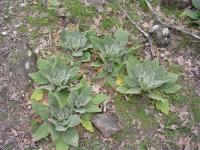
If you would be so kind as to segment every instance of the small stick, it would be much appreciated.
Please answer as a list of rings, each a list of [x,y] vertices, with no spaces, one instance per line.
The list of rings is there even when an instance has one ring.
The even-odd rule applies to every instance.
[[[126,14],[126,16],[133,25],[147,38],[150,48],[150,52],[151,58],[152,60],[155,56],[155,52],[153,48],[152,40],[149,34],[147,33],[135,23],[124,8],[121,8],[123,7],[119,5],[120,9]]]
[[[186,35],[188,35],[199,40],[200,40],[200,36],[199,36],[196,34],[186,30],[182,29],[181,28],[176,26],[172,26],[162,22],[160,18],[154,10],[148,0],[145,0],[146,3],[148,7],[158,22],[159,23],[162,25],[167,27],[171,29],[176,31],[181,32]]]

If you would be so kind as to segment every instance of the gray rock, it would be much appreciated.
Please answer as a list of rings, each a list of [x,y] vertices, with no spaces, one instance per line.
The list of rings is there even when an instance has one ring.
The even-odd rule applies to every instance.
[[[171,42],[170,33],[169,29],[165,27],[163,27],[160,25],[154,25],[150,28],[149,32],[153,40],[156,44],[158,47],[164,47],[168,46]]]
[[[191,0],[162,0],[162,4],[166,6],[170,6],[170,7],[174,6],[179,9],[183,9],[189,6],[190,4],[191,6]]]
[[[107,138],[112,136],[112,135],[117,133],[118,132],[122,130],[122,128],[119,124],[116,117],[115,118],[112,114],[108,114],[104,113],[102,114],[97,114],[93,116],[92,121],[92,122],[97,129],[100,130],[103,136],[103,137]]]

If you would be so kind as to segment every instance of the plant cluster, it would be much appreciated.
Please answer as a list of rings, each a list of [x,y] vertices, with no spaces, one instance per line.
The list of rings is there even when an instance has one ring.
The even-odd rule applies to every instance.
[[[155,59],[156,60],[150,61],[151,60],[146,60],[143,62],[134,63],[132,62],[128,62],[126,63],[126,67],[128,75],[124,79],[125,83],[122,85],[117,87],[116,90],[121,93],[124,94],[133,94],[131,95],[138,94],[144,94],[149,98],[155,100],[155,104],[156,108],[165,114],[169,114],[169,103],[167,98],[167,94],[175,93],[176,92],[180,90],[181,86],[175,83],[178,78],[178,75],[170,72],[167,72],[163,67],[159,65],[159,61]]]
[[[81,124],[89,131],[93,132],[93,127],[90,120],[93,114],[102,110],[98,106],[108,98],[106,95],[102,94],[93,95],[91,88],[79,72],[79,67],[75,67],[66,62],[66,60],[58,56],[53,56],[46,59],[38,59],[38,72],[29,74],[38,87],[31,96],[33,109],[42,119],[41,124],[34,133],[33,137],[36,141],[51,135],[52,140],[55,144],[57,150],[64,150],[69,148],[69,146],[78,146],[79,136],[76,127]],[[113,35],[107,35],[103,37],[97,37],[95,33],[91,31],[83,32],[71,32],[63,31],[61,37],[61,44],[73,60],[83,62],[84,55],[87,56],[87,61],[89,60],[91,53],[99,58],[96,62],[91,65],[94,67],[101,67],[101,71],[97,76],[97,78],[107,78],[117,83],[117,78],[122,71],[123,75],[127,72],[127,76],[125,76],[120,83],[114,85],[119,85],[115,90],[123,94],[131,94],[129,95],[139,94],[153,100],[153,102],[158,110],[165,114],[169,114],[169,108],[168,95],[176,92],[180,90],[181,86],[176,83],[179,75],[168,72],[160,65],[158,60],[145,60],[141,62],[132,57],[133,48],[128,48],[129,33],[126,32],[119,28]],[[48,100],[46,104],[38,101],[43,100],[43,94],[45,90],[48,95]]]
[[[33,135],[34,140],[37,141],[48,136],[50,134],[52,139],[56,146],[56,150],[64,150],[68,149],[69,145],[78,147],[79,135],[75,128],[77,125],[81,124],[89,131],[93,132],[93,127],[90,120],[93,114],[97,112],[101,112],[99,105],[109,97],[103,94],[98,94],[93,97],[91,88],[83,78],[78,84],[75,79],[79,79],[78,72],[79,68],[67,66],[60,57],[53,56],[46,59],[38,59],[38,72],[32,73],[31,72],[30,76],[33,80],[39,87],[33,92],[32,99],[38,100],[38,95],[40,98],[40,94],[38,91],[43,90],[47,91],[48,95],[48,100],[47,105],[37,101],[32,101],[32,107],[35,113],[40,116],[42,120],[42,124],[37,128]]]

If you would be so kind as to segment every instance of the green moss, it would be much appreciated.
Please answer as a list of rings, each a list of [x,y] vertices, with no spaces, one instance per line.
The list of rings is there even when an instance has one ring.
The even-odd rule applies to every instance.
[[[24,33],[28,32],[28,30],[26,26],[25,25],[21,25],[18,29],[19,32]]]
[[[0,43],[3,43],[4,41],[4,36],[2,35],[0,35]]]
[[[146,114],[144,108],[147,108],[149,104],[148,105],[148,101],[146,102],[144,102],[142,101],[140,96],[133,96],[135,97],[131,97],[131,99],[127,100],[122,100],[122,97],[115,98],[115,103],[116,111],[120,120],[121,121],[123,126],[123,130],[119,133],[121,134],[114,135],[114,137],[113,138],[118,141],[122,141],[125,138],[129,139],[130,141],[134,141],[135,137],[136,139],[135,135],[140,134],[136,132],[140,131],[135,127],[138,127],[138,121],[142,123],[139,126],[141,130],[147,130],[157,127],[156,122],[152,114]],[[135,119],[135,121],[137,122],[133,123]]]
[[[83,17],[94,16],[96,14],[96,10],[95,12],[94,8],[90,7],[86,7],[81,4],[79,0],[65,0],[63,1],[65,6],[73,17],[80,17],[78,18]]]
[[[146,0],[139,0],[140,7],[143,9],[141,10],[148,11],[148,7],[145,1]]]
[[[174,16],[177,18],[175,19],[180,19],[180,16],[182,12],[182,10],[178,10],[176,6],[171,6],[167,7],[163,7],[163,9],[164,13],[168,16]]]
[[[58,21],[58,16],[57,18],[56,10],[52,9],[48,9],[43,5],[42,1],[37,1],[39,2],[35,5],[30,5],[26,7],[26,13],[29,14],[29,12],[38,12],[39,16],[32,17],[32,16],[27,15],[27,22],[31,24],[31,25],[38,26],[49,26],[53,27]]]
[[[177,116],[175,115],[177,114],[171,113],[167,116],[167,115],[164,116],[165,122],[165,126],[166,128],[170,128],[172,126],[170,125],[177,124],[175,125],[179,124],[179,120]]]
[[[199,123],[200,123],[200,98],[194,98],[193,100],[192,98],[191,104],[190,108],[191,106],[191,109],[192,113],[194,117],[194,120]]]
[[[102,28],[107,29],[108,29],[119,24],[118,20],[114,17],[105,17],[102,21],[100,25]]]
[[[32,31],[31,32],[31,37],[34,39],[40,37],[40,33],[38,31],[34,30]]]

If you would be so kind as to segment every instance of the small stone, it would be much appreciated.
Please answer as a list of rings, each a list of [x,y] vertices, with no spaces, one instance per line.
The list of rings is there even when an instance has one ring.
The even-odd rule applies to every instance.
[[[154,25],[150,28],[149,32],[151,36],[151,37],[158,47],[164,47],[168,46],[171,42],[170,33],[169,29],[160,25]]]
[[[26,70],[30,69],[30,64],[31,63],[27,62],[25,64],[25,69],[28,69]]]
[[[100,130],[103,136],[103,137],[107,138],[112,136],[112,135],[117,133],[118,132],[122,130],[122,128],[119,124],[116,118],[111,114],[108,114],[105,113],[101,114],[97,114],[93,116],[92,121],[92,122],[97,129]]]
[[[1,32],[1,34],[5,36],[6,34],[7,36],[7,32],[5,31]]]

